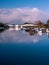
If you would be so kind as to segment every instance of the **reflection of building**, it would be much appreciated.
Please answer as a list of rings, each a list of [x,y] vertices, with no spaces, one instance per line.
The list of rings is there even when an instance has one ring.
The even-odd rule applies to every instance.
[[[48,39],[49,37],[49,33],[47,33]]]
[[[9,30],[8,28],[9,31],[14,30],[14,25],[10,25],[9,23],[8,27],[9,25]]]
[[[46,32],[49,39],[49,29],[46,29]]]
[[[39,32],[38,30],[38,35],[42,36],[42,30],[40,30]]]
[[[21,29],[22,31],[23,27],[21,24]]]
[[[42,35],[42,33],[46,33],[46,29],[44,28],[39,28],[37,32],[38,32],[38,35]]]
[[[7,30],[11,31],[15,29],[14,28],[10,28]]]
[[[49,29],[46,29],[46,32],[49,33]]]

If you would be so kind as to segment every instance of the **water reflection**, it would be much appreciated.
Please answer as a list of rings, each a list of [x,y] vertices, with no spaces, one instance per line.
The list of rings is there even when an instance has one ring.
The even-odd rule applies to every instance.
[[[4,28],[0,28],[0,33],[5,32],[3,31],[8,30],[8,28],[6,29]]]
[[[46,35],[49,39],[49,29],[43,28],[35,28],[31,30],[29,29],[18,30],[15,28],[7,28],[9,29],[0,28],[0,42],[34,42],[35,43],[44,38],[47,38],[43,36],[45,36]]]

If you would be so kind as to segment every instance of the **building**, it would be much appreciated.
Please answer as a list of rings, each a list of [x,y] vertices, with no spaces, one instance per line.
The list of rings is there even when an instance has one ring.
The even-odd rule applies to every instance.
[[[38,25],[32,24],[24,24],[21,26],[26,27],[36,27]]]
[[[21,30],[21,26],[19,25],[15,25],[15,30]]]
[[[10,27],[8,28],[13,28],[13,25],[9,25],[11,24],[7,25]]]

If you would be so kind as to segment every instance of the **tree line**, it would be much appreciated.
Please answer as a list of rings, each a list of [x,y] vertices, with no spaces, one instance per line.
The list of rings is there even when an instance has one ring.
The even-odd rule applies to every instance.
[[[46,24],[42,23],[42,21],[40,20],[38,21],[36,21],[35,25],[38,25],[38,28],[49,28],[49,20],[47,20]],[[4,23],[1,23],[0,21],[0,27],[2,27],[6,28],[7,27],[8,28],[9,27],[8,24]],[[26,21],[24,24],[28,24]]]

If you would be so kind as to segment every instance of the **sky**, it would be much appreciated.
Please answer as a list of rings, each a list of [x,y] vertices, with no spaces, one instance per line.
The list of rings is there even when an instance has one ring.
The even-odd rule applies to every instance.
[[[0,0],[0,8],[19,8],[28,7],[37,8],[47,11],[49,10],[49,0]]]
[[[45,22],[45,21],[49,19],[49,0],[0,0],[0,21],[7,22],[11,22],[20,23],[28,21],[29,22],[33,22],[37,20],[40,20]]]

